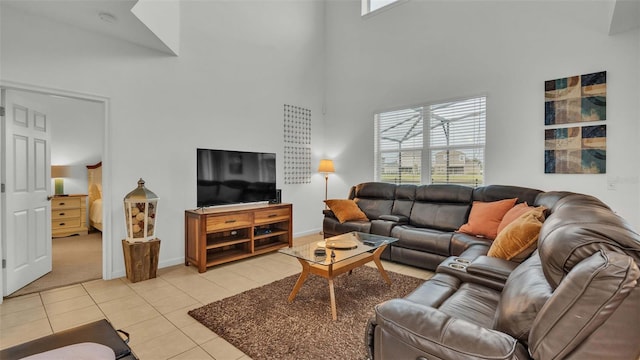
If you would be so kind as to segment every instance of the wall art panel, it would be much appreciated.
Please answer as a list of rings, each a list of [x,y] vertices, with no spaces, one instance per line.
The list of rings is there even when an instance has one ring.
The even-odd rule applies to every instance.
[[[285,184],[303,184],[311,182],[311,110],[296,106],[284,104],[284,140],[285,144],[284,151],[284,178]]]
[[[545,81],[545,125],[551,125],[606,120],[606,71]]]
[[[597,174],[606,173],[606,125],[589,126],[548,129],[545,130],[545,173],[570,174]]]

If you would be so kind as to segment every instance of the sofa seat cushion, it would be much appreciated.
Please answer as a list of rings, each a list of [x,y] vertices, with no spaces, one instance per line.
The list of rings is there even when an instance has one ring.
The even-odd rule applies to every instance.
[[[325,217],[323,221],[323,231],[327,234],[334,235],[346,233],[353,231],[368,233],[370,232],[371,222],[367,221],[348,221],[341,224],[337,219],[333,218]]]
[[[451,275],[440,273],[436,273],[436,274],[417,288],[411,293],[405,297],[405,299],[421,305],[437,308],[447,299],[455,293],[462,283],[458,278]]]
[[[492,328],[500,297],[500,291],[470,282],[464,282],[458,277],[450,274],[442,273],[437,273],[417,288],[404,299],[420,305],[435,308],[453,318],[462,319],[483,327]]]
[[[458,290],[445,300],[438,309],[442,312],[452,317],[465,320],[474,324],[487,328],[492,328],[500,297],[500,291],[473,283],[463,283]]]
[[[390,236],[400,239],[392,245],[400,247],[428,252],[445,256],[449,256],[449,251],[452,232],[438,230],[426,228],[419,228],[409,225],[394,226]]]

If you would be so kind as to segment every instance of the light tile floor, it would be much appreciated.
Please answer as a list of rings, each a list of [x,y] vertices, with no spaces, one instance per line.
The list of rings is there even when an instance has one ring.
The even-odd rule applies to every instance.
[[[53,333],[104,318],[108,319],[116,329],[123,329],[131,334],[130,346],[140,359],[213,359],[218,360],[250,358],[187,315],[187,311],[209,303],[301,272],[300,265],[295,258],[277,253],[272,253],[211,268],[200,275],[195,267],[179,265],[159,270],[156,278],[132,284],[125,277],[107,281],[98,280],[4,300],[0,307],[0,348],[5,348]],[[432,276],[432,272],[389,262],[383,262],[386,270],[426,279]],[[321,236],[313,235],[294,239],[294,245],[321,240]]]

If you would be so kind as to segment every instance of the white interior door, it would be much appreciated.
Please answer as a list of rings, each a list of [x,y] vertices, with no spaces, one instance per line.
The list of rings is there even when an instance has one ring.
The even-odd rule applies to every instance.
[[[3,149],[2,181],[5,187],[2,197],[3,245],[3,257],[6,261],[6,267],[3,271],[3,294],[8,295],[49,272],[52,268],[51,215],[49,197],[51,185],[50,178],[50,123],[45,113],[36,105],[31,103],[14,91],[2,89],[2,105],[5,109],[5,115],[2,121],[3,131]]]

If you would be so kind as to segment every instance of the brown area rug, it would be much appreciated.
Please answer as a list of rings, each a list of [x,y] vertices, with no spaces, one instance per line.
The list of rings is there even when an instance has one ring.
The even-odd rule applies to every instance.
[[[331,316],[328,281],[320,276],[310,275],[292,303],[286,301],[299,275],[295,275],[189,311],[191,316],[255,360],[266,359],[366,359],[365,332],[367,321],[374,313],[374,306],[386,300],[406,296],[425,280],[387,271],[393,285],[387,285],[375,268],[364,266],[354,270],[351,275],[343,275],[334,280],[338,320],[333,322]]]

